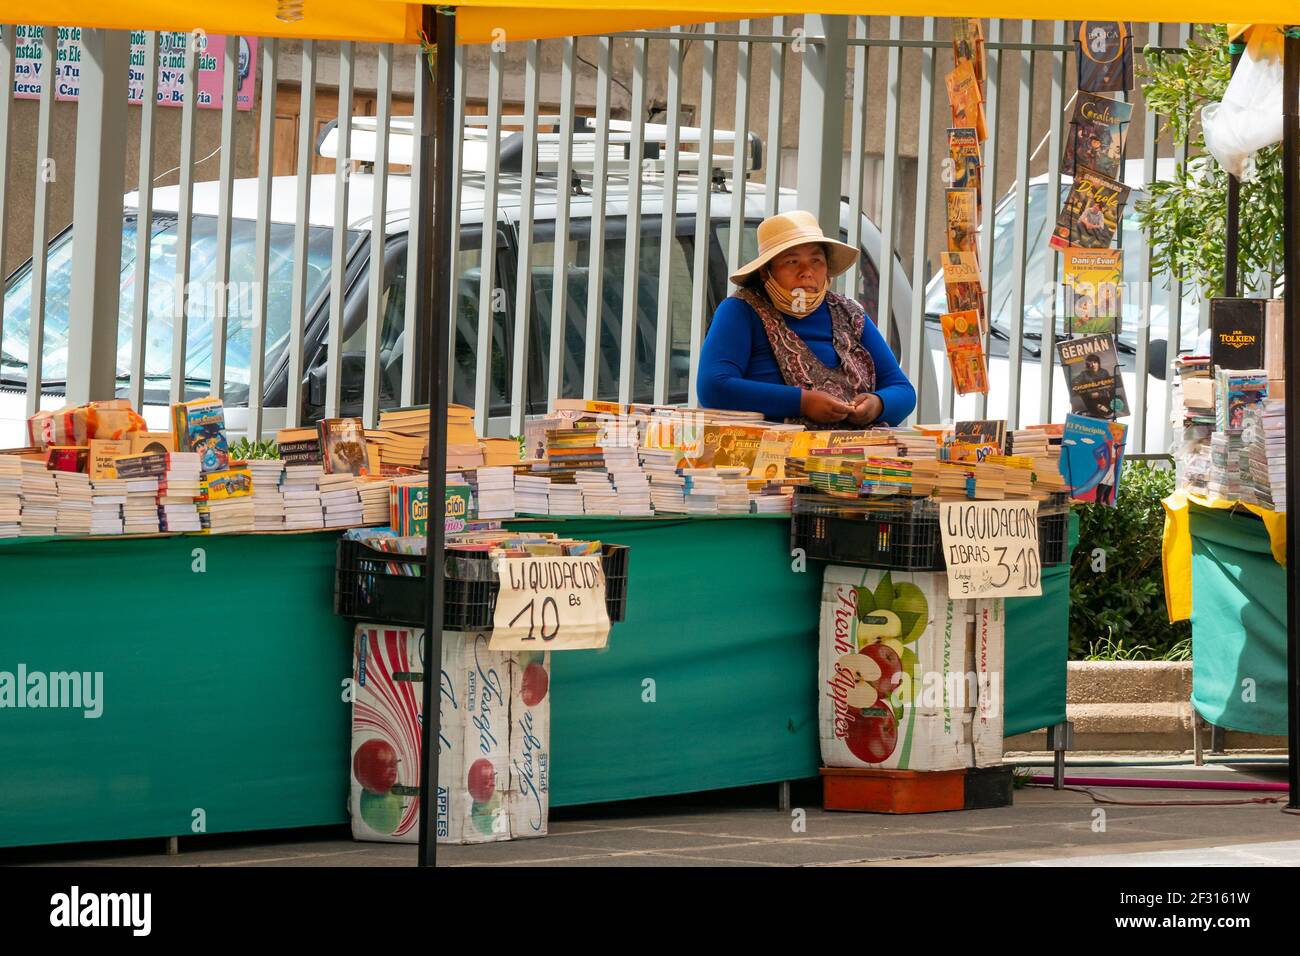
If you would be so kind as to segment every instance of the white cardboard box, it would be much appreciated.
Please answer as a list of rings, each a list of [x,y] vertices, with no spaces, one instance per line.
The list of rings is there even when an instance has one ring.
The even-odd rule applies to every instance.
[[[512,837],[517,839],[546,836],[549,810],[550,752],[550,653],[529,651],[509,654],[511,683],[509,742],[510,750],[508,805]]]
[[[973,766],[980,767],[1001,765],[1003,758],[1003,737],[1005,706],[1005,608],[1003,598],[975,600],[971,643],[977,680],[978,697],[972,715]]]

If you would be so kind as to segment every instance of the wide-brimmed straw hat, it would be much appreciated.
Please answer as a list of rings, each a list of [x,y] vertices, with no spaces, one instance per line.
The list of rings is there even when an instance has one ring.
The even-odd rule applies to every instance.
[[[796,210],[767,218],[759,224],[757,232],[759,251],[758,256],[729,276],[732,283],[742,285],[775,256],[792,247],[813,242],[825,244],[828,255],[828,277],[836,276],[848,270],[856,260],[859,252],[852,246],[825,236],[814,215],[809,211]]]

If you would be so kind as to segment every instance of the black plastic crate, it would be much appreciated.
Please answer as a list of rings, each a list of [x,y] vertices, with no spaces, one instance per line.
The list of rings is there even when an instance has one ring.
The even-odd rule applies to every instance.
[[[1040,504],[1038,519],[1038,530],[1040,550],[1040,565],[1045,567],[1063,564],[1068,560],[1068,551],[1069,507],[1044,509]]]
[[[964,809],[981,809],[1005,807],[1013,805],[1014,781],[1014,768],[1010,765],[966,769],[964,783]]]
[[[843,510],[827,497],[797,493],[792,511],[791,548],[803,548],[807,557],[831,562],[905,571],[944,570],[937,507],[922,499],[892,497],[862,510],[857,498],[853,510]]]
[[[343,617],[376,622],[422,627],[425,621],[426,591],[424,576],[403,575],[396,570],[401,565],[415,565],[422,573],[424,562],[422,556],[396,554],[370,548],[358,541],[340,539],[337,546],[334,598],[334,612]],[[443,627],[454,631],[491,628],[499,585],[488,554],[448,555],[444,568]],[[625,619],[627,599],[627,582],[630,548],[606,543],[602,548],[602,563],[606,576],[606,602],[611,624]]]

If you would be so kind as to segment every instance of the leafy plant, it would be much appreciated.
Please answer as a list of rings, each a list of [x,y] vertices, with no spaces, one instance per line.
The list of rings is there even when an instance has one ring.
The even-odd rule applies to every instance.
[[[250,442],[246,437],[242,437],[237,441],[229,446],[229,456],[232,461],[241,461],[265,459],[279,459],[278,445],[273,440]]]
[[[1190,162],[1176,165],[1173,178],[1151,185],[1150,198],[1135,204],[1140,224],[1150,233],[1153,274],[1168,273],[1212,296],[1224,295],[1228,173],[1207,154],[1200,119],[1201,108],[1222,98],[1232,73],[1225,26],[1200,26],[1185,53],[1147,49],[1141,77],[1147,106],[1165,118],[1164,126],[1178,144],[1188,143]],[[1241,294],[1252,292],[1272,295],[1284,271],[1283,173],[1280,144],[1260,150],[1255,157],[1256,177],[1239,186],[1238,264]]]
[[[1190,627],[1188,622],[1169,623],[1165,606],[1161,556],[1164,516],[1161,500],[1174,490],[1174,471],[1141,461],[1125,465],[1117,506],[1089,505],[1080,506],[1080,540],[1071,562],[1070,657],[1075,660],[1154,659],[1190,659]]]

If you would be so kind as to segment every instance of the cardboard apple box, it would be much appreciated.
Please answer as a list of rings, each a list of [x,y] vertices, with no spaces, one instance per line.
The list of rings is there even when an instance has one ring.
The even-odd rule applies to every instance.
[[[512,836],[517,839],[546,836],[549,810],[550,756],[550,652],[528,651],[510,653],[509,660],[511,679],[510,715],[510,756],[508,802]]]
[[[358,624],[354,646],[354,682],[350,809],[354,839],[412,843],[418,842],[418,796],[424,669],[421,659],[421,629]],[[508,655],[487,651],[488,633],[444,632],[440,684],[441,739],[439,748],[438,843],[492,842],[511,838],[508,801],[510,669]]]
[[[978,599],[974,603],[971,644],[977,681],[978,696],[972,715],[973,767],[999,766],[1003,760],[1003,740],[1005,705],[1005,608],[1003,598]]]
[[[819,733],[825,766],[924,769],[953,769],[967,765],[960,748],[971,739],[963,726],[975,701],[975,676],[967,674],[969,623],[973,602],[949,600],[944,573],[912,573],[830,566],[825,570],[821,608],[821,652],[819,656]]]

